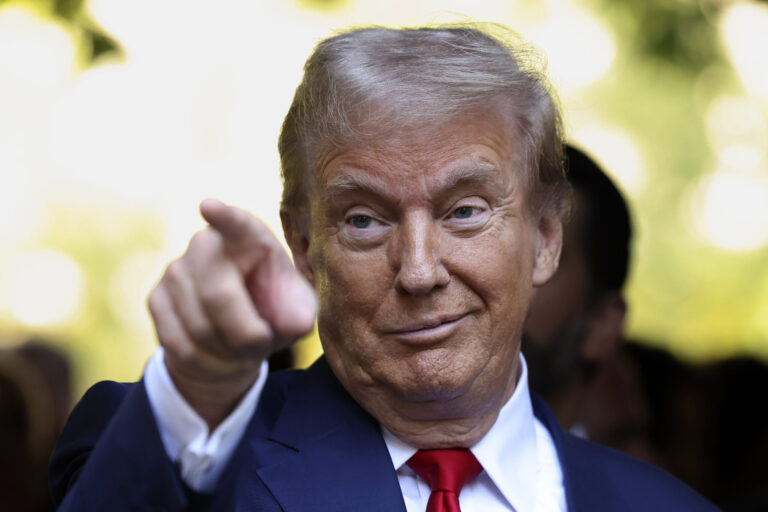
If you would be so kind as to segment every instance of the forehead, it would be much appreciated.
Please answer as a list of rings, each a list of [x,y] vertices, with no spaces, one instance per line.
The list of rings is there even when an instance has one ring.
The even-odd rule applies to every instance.
[[[499,115],[489,114],[461,116],[444,124],[415,127],[382,137],[346,145],[325,153],[320,161],[316,190],[320,197],[332,198],[350,191],[375,188],[377,184],[384,184],[392,194],[406,194],[422,188],[448,188],[470,182],[494,182],[499,186],[515,182],[521,173],[520,159],[516,153],[517,141],[509,124]]]

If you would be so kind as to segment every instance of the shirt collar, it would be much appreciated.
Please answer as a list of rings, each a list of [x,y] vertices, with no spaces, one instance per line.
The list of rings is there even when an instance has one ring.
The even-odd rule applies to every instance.
[[[471,450],[483,467],[484,471],[515,510],[532,510],[535,505],[538,462],[536,439],[535,422],[528,384],[527,367],[524,358],[520,353],[520,374],[512,395],[501,409],[497,419],[489,431]],[[395,469],[399,470],[417,450],[396,437],[382,425],[383,437],[388,449]]]

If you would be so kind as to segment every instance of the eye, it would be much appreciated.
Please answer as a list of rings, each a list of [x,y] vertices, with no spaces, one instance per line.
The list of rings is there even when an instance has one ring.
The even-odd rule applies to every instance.
[[[340,230],[340,236],[347,242],[353,244],[359,248],[372,247],[383,240],[388,231],[388,223],[380,217],[374,212],[368,214],[370,210],[361,208],[348,213],[344,220]]]
[[[485,200],[480,197],[473,196],[463,198],[452,205],[447,214],[443,219],[447,226],[452,229],[464,232],[468,230],[480,229],[488,220],[490,216],[490,208]]]
[[[472,217],[476,213],[477,209],[471,206],[462,206],[457,208],[452,212],[452,216],[457,219],[466,219]]]
[[[360,229],[365,229],[371,227],[375,221],[372,217],[365,215],[355,215],[348,218],[347,222],[354,227]]]

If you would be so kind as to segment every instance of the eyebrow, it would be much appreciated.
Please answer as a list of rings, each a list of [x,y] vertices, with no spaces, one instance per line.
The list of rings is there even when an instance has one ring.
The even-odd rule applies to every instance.
[[[382,186],[377,180],[366,174],[356,174],[354,175],[346,174],[335,177],[328,182],[323,193],[324,198],[331,201],[348,192],[361,192],[373,195],[379,195],[384,191]]]
[[[448,175],[444,183],[440,184],[442,189],[447,190],[464,186],[477,185],[501,187],[502,183],[501,176],[502,171],[497,166],[487,162],[482,161],[478,161],[463,167],[459,167]]]
[[[449,172],[448,176],[439,185],[439,190],[451,190],[456,188],[477,185],[497,187],[501,187],[502,183],[500,178],[501,172],[495,165],[480,161],[459,167]],[[387,196],[387,187],[383,187],[380,181],[364,173],[336,176],[327,183],[323,195],[325,199],[331,201],[348,192],[359,192],[379,196]]]

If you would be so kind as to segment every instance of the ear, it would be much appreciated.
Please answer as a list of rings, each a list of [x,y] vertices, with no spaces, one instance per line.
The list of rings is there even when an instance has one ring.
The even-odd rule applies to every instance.
[[[309,240],[308,215],[300,212],[290,212],[281,210],[280,215],[284,236],[292,253],[294,265],[314,287],[314,274],[309,261]]]
[[[536,252],[532,280],[534,287],[542,287],[554,274],[557,270],[561,253],[563,240],[563,228],[562,221],[559,215],[551,212],[549,213],[544,213],[539,219],[536,229]]]
[[[582,348],[582,355],[585,359],[593,361],[601,361],[615,354],[623,337],[624,325],[627,308],[625,300],[619,291],[611,291],[605,293],[595,304],[590,313],[587,333]]]

